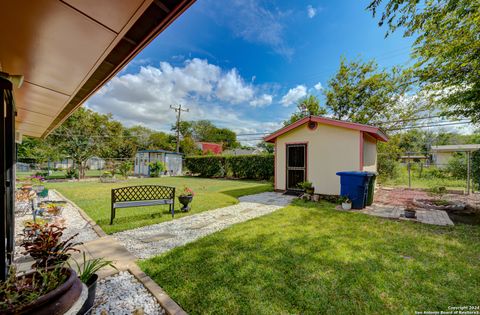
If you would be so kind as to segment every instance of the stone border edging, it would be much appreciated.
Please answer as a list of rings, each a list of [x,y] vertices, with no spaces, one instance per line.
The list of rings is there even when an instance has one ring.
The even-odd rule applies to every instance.
[[[128,270],[138,281],[142,283],[147,290],[153,295],[168,315],[186,315],[188,314],[156,283],[135,264],[135,265],[129,267]]]
[[[62,198],[71,204],[80,214],[87,222],[92,228],[99,237],[108,236],[94,220],[90,218],[88,214],[71,200],[67,198],[57,190],[55,189],[51,189]]]

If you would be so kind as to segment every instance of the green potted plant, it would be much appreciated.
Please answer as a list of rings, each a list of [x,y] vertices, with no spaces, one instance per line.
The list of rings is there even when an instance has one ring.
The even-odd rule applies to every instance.
[[[185,212],[190,210],[189,204],[192,202],[194,195],[194,194],[193,190],[185,186],[183,190],[178,197],[179,202],[184,206],[180,209],[183,211],[185,211]]]
[[[298,185],[306,194],[313,195],[314,193],[314,188],[312,183],[307,181],[305,181],[298,184]]]
[[[339,201],[341,204],[343,210],[350,210],[352,207],[352,203],[348,196],[341,196],[339,199]]]
[[[80,296],[83,288],[80,280],[74,270],[63,265],[70,258],[71,252],[79,251],[73,247],[81,243],[74,243],[73,239],[76,235],[62,241],[61,237],[65,228],[55,224],[43,223],[45,224],[33,223],[24,232],[21,245],[36,262],[32,265],[34,271],[22,274],[17,274],[14,269],[10,270],[10,276],[8,280],[0,284],[0,313],[11,314],[62,314],[70,309]]]
[[[30,178],[30,180],[33,186],[32,187],[33,190],[37,192],[40,192],[44,190],[45,188],[44,184],[43,183],[45,179],[40,175],[32,175]]]
[[[97,272],[102,268],[109,266],[117,270],[112,261],[106,260],[102,258],[99,258],[87,260],[85,252],[83,252],[83,263],[81,264],[74,260],[77,268],[79,280],[86,285],[88,289],[88,297],[78,314],[88,314],[93,307],[95,299],[98,276]]]
[[[14,267],[10,269],[8,279],[0,283],[0,314],[34,314],[39,315],[62,314],[66,312],[73,306],[80,296],[82,291],[82,284],[74,270],[59,265],[49,268],[39,268],[31,272],[25,273],[17,273]]]

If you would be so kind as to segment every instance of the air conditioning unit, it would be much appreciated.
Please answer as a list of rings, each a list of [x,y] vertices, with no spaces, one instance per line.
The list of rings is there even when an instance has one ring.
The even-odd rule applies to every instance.
[[[23,134],[19,131],[15,131],[15,141],[17,144],[21,144],[22,142],[22,138]]]

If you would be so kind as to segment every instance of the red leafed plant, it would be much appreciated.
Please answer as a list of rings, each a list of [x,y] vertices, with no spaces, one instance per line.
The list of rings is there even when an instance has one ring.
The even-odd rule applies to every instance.
[[[71,252],[79,252],[79,250],[74,247],[83,243],[73,242],[73,240],[78,234],[78,233],[63,241],[61,239],[63,232],[66,228],[53,223],[51,224],[47,223],[43,224],[34,223],[29,225],[30,229],[24,231],[24,238],[21,245],[32,258],[36,261],[33,267],[37,268],[53,266],[61,264],[69,259],[71,255]]]

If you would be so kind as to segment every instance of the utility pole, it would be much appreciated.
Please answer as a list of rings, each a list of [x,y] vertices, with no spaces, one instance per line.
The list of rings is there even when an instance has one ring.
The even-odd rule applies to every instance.
[[[170,109],[174,109],[177,114],[176,131],[177,135],[176,136],[176,152],[179,153],[180,131],[180,123],[181,113],[182,111],[186,112],[190,112],[188,108],[183,109],[181,104],[177,106],[179,107],[172,106],[174,105],[170,105]]]

